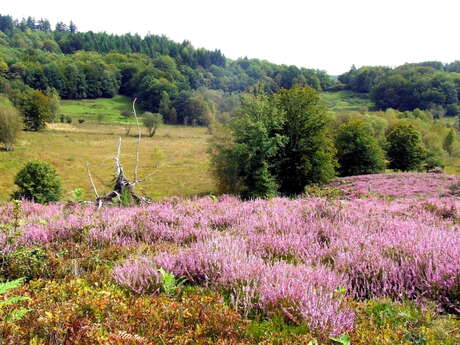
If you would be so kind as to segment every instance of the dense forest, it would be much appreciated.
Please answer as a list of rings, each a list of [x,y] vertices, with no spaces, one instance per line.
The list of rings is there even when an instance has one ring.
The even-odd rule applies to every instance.
[[[436,118],[444,116],[457,116],[460,112],[459,102],[460,98],[460,60],[447,64],[435,61],[412,64],[407,64],[394,68],[365,66],[357,69],[353,66],[349,72],[343,74],[338,78],[341,84],[337,86],[361,93],[370,93],[377,108],[384,110],[391,108],[404,111],[417,109],[430,110]]]
[[[295,66],[277,65],[264,60],[243,58],[235,60],[228,59],[218,50],[213,51],[193,47],[189,41],[177,43],[164,36],[131,34],[117,35],[105,33],[79,32],[75,23],[66,24],[58,21],[53,30],[48,20],[29,17],[19,21],[7,15],[0,15],[0,93],[5,93],[23,113],[29,111],[33,90],[38,90],[47,97],[67,99],[109,98],[119,94],[137,98],[146,111],[161,113],[167,123],[207,125],[213,117],[231,115],[240,103],[240,94],[248,91],[272,94],[282,89],[289,89],[296,85],[302,87],[308,85],[319,91],[347,89],[359,93],[369,93],[377,110],[395,109],[400,111],[429,110],[435,118],[460,115],[460,60],[447,64],[435,61],[403,65],[395,68],[376,66],[353,67],[337,79],[320,70],[301,68]]]
[[[145,110],[162,113],[168,123],[186,123],[207,124],[210,114],[232,112],[238,102],[238,93],[252,89],[272,92],[295,85],[308,85],[318,90],[324,90],[333,86],[334,80],[323,71],[273,64],[262,60],[242,58],[235,61],[228,59],[219,50],[213,51],[194,47],[187,41],[176,43],[163,36],[149,35],[142,37],[136,34],[114,35],[105,33],[79,32],[72,21],[69,26],[59,21],[53,30],[48,20],[29,18],[18,21],[9,16],[0,16],[0,92],[7,93],[16,105],[20,107],[24,93],[30,88],[49,94],[51,89],[56,90],[61,99],[75,99],[111,97],[118,93],[132,97],[138,97]]]

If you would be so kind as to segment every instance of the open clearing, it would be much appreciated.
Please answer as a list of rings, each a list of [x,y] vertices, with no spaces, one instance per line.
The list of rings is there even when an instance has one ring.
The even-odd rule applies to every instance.
[[[137,139],[134,135],[136,130],[132,129],[131,136],[127,137],[123,126],[106,124],[102,125],[86,123],[71,125],[58,123],[51,125],[49,129],[37,133],[31,132],[23,132],[13,152],[0,152],[0,199],[7,199],[14,189],[14,177],[26,162],[33,159],[43,160],[54,166],[63,183],[65,194],[76,188],[84,188],[87,197],[91,198],[91,189],[86,169],[88,163],[100,193],[108,190],[114,171],[114,156],[119,138],[122,137],[122,161],[129,177],[134,169]],[[208,128],[172,126],[165,125],[159,129],[153,138],[143,137],[140,148],[141,165],[140,170],[140,177],[152,175],[138,186],[138,192],[153,198],[159,198],[176,195],[181,196],[204,195],[215,191],[214,183],[209,173],[209,163],[207,152]]]

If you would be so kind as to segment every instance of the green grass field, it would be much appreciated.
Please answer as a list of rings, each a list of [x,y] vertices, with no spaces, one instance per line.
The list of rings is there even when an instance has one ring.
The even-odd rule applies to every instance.
[[[321,97],[326,104],[329,110],[333,112],[342,111],[355,111],[364,112],[372,109],[374,105],[367,94],[361,94],[350,91],[345,90],[343,91],[329,92],[325,92],[321,93]]]
[[[13,152],[0,151],[0,199],[7,199],[14,189],[14,177],[28,160],[39,159],[50,163],[57,171],[62,181],[64,190],[67,198],[70,191],[79,187],[83,188],[88,199],[93,198],[85,164],[89,164],[91,171],[100,193],[107,192],[114,173],[114,158],[119,138],[122,137],[122,162],[129,177],[133,176],[137,140],[133,131],[132,136],[127,137],[123,126],[106,124],[101,125],[84,122],[84,124],[51,124],[48,129],[40,132],[23,132]],[[195,127],[164,126],[159,129],[153,138],[143,137],[140,149],[140,177],[151,175],[147,180],[138,185],[138,193],[157,199],[172,196],[183,196],[204,195],[215,191],[215,186],[210,174],[206,143],[209,136],[206,128]]]
[[[132,107],[130,99],[126,96],[118,95],[110,99],[106,98],[81,100],[62,100],[61,105],[60,114],[72,118],[72,123],[76,123],[81,119],[86,121],[84,122],[99,123],[117,123],[122,124],[135,122],[134,117],[128,118],[121,116],[122,111],[131,111]],[[59,114],[57,121],[61,120]],[[137,111],[140,112],[138,107]]]

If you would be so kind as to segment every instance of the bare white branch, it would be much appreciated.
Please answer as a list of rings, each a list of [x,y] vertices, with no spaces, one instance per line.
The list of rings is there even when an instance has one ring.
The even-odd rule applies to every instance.
[[[122,166],[120,161],[121,149],[122,140],[120,136],[119,139],[117,151],[117,155],[115,156],[115,160],[116,176],[119,176],[122,172],[123,171]]]
[[[94,192],[97,198],[99,198],[99,195],[97,191],[96,187],[92,178],[92,176],[89,168],[89,164],[87,162],[87,171],[90,181],[91,184]]]
[[[133,107],[133,111],[136,122],[138,133],[138,140],[136,150],[136,163],[134,173],[134,182],[138,181],[139,158],[139,152],[141,141],[141,132],[139,123],[135,106],[135,104],[137,100],[137,98],[134,98],[132,106]]]

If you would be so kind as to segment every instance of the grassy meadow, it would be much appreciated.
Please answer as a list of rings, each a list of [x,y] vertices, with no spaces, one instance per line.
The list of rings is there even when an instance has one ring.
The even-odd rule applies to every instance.
[[[135,123],[134,118],[127,118],[122,116],[121,113],[125,111],[131,111],[132,107],[128,97],[120,95],[117,95],[111,99],[107,98],[92,99],[76,100],[61,100],[61,114],[72,119],[72,122],[75,123],[79,120],[85,120],[85,122],[98,123]]]
[[[90,200],[92,193],[87,174],[86,165],[88,163],[100,193],[108,190],[114,171],[114,156],[119,138],[122,137],[122,162],[127,173],[131,177],[134,169],[137,140],[132,129],[132,136],[126,137],[124,126],[109,124],[100,125],[87,123],[69,125],[69,124],[50,124],[48,129],[38,133],[30,132],[23,132],[13,152],[0,152],[0,199],[7,199],[14,189],[14,177],[27,160],[38,159],[49,162],[57,171],[62,181],[66,195],[75,188],[83,188]],[[162,126],[153,138],[143,137],[140,148],[140,177],[151,176],[137,187],[139,193],[155,198],[178,195],[182,196],[203,195],[214,191],[214,184],[208,171],[207,140],[207,128],[170,126]]]
[[[361,94],[346,90],[335,92],[325,92],[321,93],[321,97],[326,104],[328,108],[333,112],[348,111],[354,111],[365,112],[373,108],[374,105],[367,94]]]
[[[120,115],[122,111],[131,109],[131,104],[128,98],[123,96],[117,96],[111,99],[79,100],[63,100],[60,113],[73,119],[72,124],[56,122],[48,125],[47,129],[39,132],[22,132],[13,153],[0,151],[0,199],[8,199],[14,188],[14,177],[27,161],[37,159],[50,163],[56,170],[62,180],[65,196],[70,196],[69,192],[76,188],[83,188],[88,199],[92,199],[92,190],[89,182],[86,165],[88,164],[100,194],[109,190],[114,171],[114,158],[119,138],[122,137],[122,162],[128,176],[132,177],[134,169],[137,143],[137,131],[134,118],[127,120]],[[209,172],[209,163],[207,153],[207,141],[209,137],[207,128],[162,125],[153,138],[143,136],[140,148],[140,164],[139,177],[149,177],[137,186],[137,193],[157,199],[172,196],[189,197],[195,195],[203,195],[215,192],[215,186]],[[104,114],[102,123],[98,123],[97,114]],[[128,125],[131,129],[128,137],[126,134]],[[84,119],[85,123],[78,123],[78,119]],[[141,124],[142,132],[146,135],[146,131]]]

